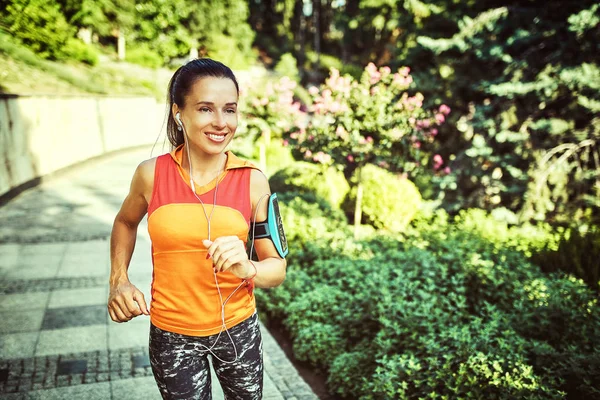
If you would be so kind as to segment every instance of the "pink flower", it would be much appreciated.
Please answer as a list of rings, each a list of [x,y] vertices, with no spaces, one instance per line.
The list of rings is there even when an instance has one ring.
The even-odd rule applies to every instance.
[[[435,118],[438,124],[440,124],[444,122],[445,120],[445,116],[442,114],[439,113],[435,115]]]
[[[370,136],[369,135],[366,139],[367,142],[369,143],[373,143],[373,138]]]
[[[283,144],[284,147],[287,147],[289,144],[288,140],[283,140],[282,144]]]
[[[348,161],[350,162],[354,162],[354,157],[352,155],[348,155],[347,158]]]
[[[447,105],[443,104],[439,107],[439,112],[445,115],[448,115],[450,113],[451,109]]]
[[[370,82],[372,86],[381,80],[381,73],[377,71],[373,73],[372,73],[370,78]]]
[[[408,76],[410,72],[410,68],[408,67],[403,67],[399,69],[399,73],[405,77],[407,77]]]
[[[391,73],[391,69],[387,66],[385,66],[380,68],[380,72],[381,72],[383,76],[386,76],[390,74]]]
[[[430,132],[430,133],[432,136],[436,136],[438,134],[438,130],[436,129],[432,129]]]
[[[445,174],[450,174],[451,170],[449,167],[445,167],[443,171]]]
[[[417,141],[413,143],[413,147],[417,149],[419,149],[421,146],[421,142],[419,141]]]
[[[306,159],[307,158],[310,158],[312,155],[312,151],[308,150],[307,150],[304,155]]]
[[[311,86],[308,90],[309,94],[313,95],[314,96],[319,93],[319,89],[315,86]]]
[[[299,133],[297,132],[293,132],[290,134],[290,138],[293,139],[294,139],[294,140],[299,138]]]
[[[440,154],[435,154],[433,158],[434,165],[433,166],[434,170],[438,170],[441,166],[443,163],[443,159]]]
[[[341,105],[339,102],[335,101],[336,102],[331,103],[329,108],[332,113],[336,113],[341,110]]]
[[[370,75],[371,75],[376,72],[377,72],[377,68],[374,63],[370,62],[365,69]]]
[[[314,137],[314,135],[309,135],[308,137],[308,141],[313,141]]]

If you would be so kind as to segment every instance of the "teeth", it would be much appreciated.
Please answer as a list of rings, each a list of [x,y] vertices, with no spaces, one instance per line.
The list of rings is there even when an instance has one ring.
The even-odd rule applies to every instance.
[[[212,140],[216,141],[220,141],[224,140],[225,136],[226,135],[221,135],[207,134],[208,137]]]

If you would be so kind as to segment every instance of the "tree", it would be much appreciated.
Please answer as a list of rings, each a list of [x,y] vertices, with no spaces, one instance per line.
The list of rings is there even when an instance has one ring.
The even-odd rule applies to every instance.
[[[5,28],[24,44],[36,52],[38,56],[45,58],[58,59],[62,58],[62,50],[69,39],[73,37],[75,31],[67,22],[61,11],[60,5],[52,0],[11,0],[6,6],[5,13],[2,24],[7,27]]]
[[[466,11],[473,16],[463,14],[457,25],[458,30],[448,38],[419,37],[419,57],[425,61],[428,52],[433,73],[426,77],[432,85],[431,96],[451,93],[455,118],[450,124],[458,129],[442,138],[448,152],[457,154],[453,164],[456,171],[454,189],[446,191],[446,199],[456,207],[477,206],[487,208],[504,207],[518,214],[521,220],[550,218],[560,222],[569,222],[575,216],[598,208],[600,204],[600,156],[598,144],[600,128],[596,115],[600,108],[600,71],[597,64],[599,33],[597,12],[599,7],[591,1],[568,3],[531,1],[524,4],[516,2],[472,14],[475,8]],[[476,3],[479,9],[487,3]]]

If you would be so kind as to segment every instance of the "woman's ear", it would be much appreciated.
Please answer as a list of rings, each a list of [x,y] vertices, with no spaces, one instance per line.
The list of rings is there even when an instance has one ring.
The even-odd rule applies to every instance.
[[[172,115],[175,120],[179,122],[180,122],[177,117],[178,114],[180,114],[180,111],[178,106],[175,102],[172,106]]]

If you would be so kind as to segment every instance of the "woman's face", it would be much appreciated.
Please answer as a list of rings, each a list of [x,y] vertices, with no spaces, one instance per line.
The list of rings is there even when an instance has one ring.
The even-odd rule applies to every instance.
[[[185,107],[179,111],[190,142],[192,147],[208,154],[220,154],[232,140],[237,128],[238,120],[237,106],[238,98],[237,90],[233,81],[227,78],[205,77],[195,82],[185,100]]]

